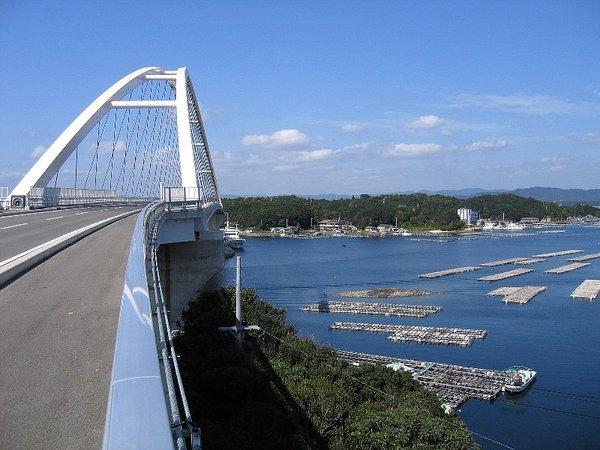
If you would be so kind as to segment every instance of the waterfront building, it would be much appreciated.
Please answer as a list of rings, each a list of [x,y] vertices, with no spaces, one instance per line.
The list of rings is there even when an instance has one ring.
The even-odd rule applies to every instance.
[[[458,208],[457,213],[461,220],[465,222],[468,225],[472,225],[476,223],[481,218],[481,214],[477,211],[462,207],[464,208]]]
[[[352,229],[352,225],[349,221],[341,219],[326,219],[319,222],[319,231],[344,231]]]

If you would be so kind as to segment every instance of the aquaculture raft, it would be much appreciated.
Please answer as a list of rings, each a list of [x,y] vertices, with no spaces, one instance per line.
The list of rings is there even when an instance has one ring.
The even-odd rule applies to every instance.
[[[347,351],[337,350],[336,353],[339,358],[347,362],[357,364],[367,363],[388,365],[393,368],[396,364],[412,374],[413,378],[419,382],[427,389],[435,393],[441,402],[450,406],[456,408],[470,398],[477,398],[488,401],[493,400],[501,391],[509,375],[503,371],[439,363],[398,358]]]
[[[593,254],[583,255],[569,259],[569,261],[576,262],[582,262],[598,258],[600,258],[600,253],[595,253]]]
[[[530,258],[519,261],[517,261],[513,264],[520,265],[529,265],[543,262],[547,260],[547,258]]]
[[[574,262],[569,264],[558,267],[551,269],[545,271],[545,273],[550,274],[560,274],[573,271],[590,265],[590,263],[588,263]]]
[[[507,279],[535,271],[533,269],[525,268],[519,268],[499,273],[479,278],[478,277],[478,281],[497,281]]]
[[[376,288],[376,289],[352,291],[342,291],[338,294],[343,297],[359,298],[374,297],[378,298],[401,297],[418,297],[430,295],[432,293],[424,290],[389,288]]]
[[[524,304],[540,293],[546,290],[546,286],[523,286],[519,287],[504,287],[491,291],[486,295],[495,296],[499,296],[503,297],[502,301],[505,303],[513,303]]]
[[[340,330],[370,332],[377,332],[390,333],[388,339],[395,341],[405,341],[426,344],[445,345],[464,346],[466,347],[471,346],[475,339],[484,339],[488,331],[483,330],[454,328],[412,326],[396,325],[366,323],[342,322],[335,322],[330,327],[331,330]]]
[[[571,295],[572,298],[583,298],[591,300],[597,298],[600,293],[600,280],[594,280],[590,279],[583,282],[575,289]]]
[[[476,266],[466,266],[444,270],[434,272],[426,273],[418,275],[419,278],[426,278],[430,279],[437,278],[449,275],[468,272],[478,270],[482,267]]]
[[[480,264],[481,266],[492,267],[516,263],[526,260],[529,258],[521,257],[514,257],[516,258],[512,258],[494,261]]]
[[[583,252],[583,250],[577,249],[571,249],[573,250],[568,250],[553,252],[541,254],[533,255],[533,258],[545,258],[563,256]]]
[[[351,313],[358,314],[383,315],[390,316],[401,316],[422,318],[441,311],[442,308],[438,306],[383,303],[351,302],[335,301],[332,302],[324,301],[319,303],[300,308],[302,311],[311,312]]]

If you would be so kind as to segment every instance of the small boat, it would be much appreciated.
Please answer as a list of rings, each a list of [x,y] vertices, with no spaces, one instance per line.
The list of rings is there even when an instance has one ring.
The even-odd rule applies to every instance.
[[[245,239],[244,239],[239,236],[239,230],[236,224],[235,228],[230,226],[228,220],[225,227],[223,230],[224,239],[226,246],[230,247],[233,249],[241,249],[245,243]]]
[[[537,374],[537,372],[529,368],[521,366],[514,366],[504,371],[509,375],[503,388],[503,391],[507,393],[518,393],[524,391],[534,380]]]

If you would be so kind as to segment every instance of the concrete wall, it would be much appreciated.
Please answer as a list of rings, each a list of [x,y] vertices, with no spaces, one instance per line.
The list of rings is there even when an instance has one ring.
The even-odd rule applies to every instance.
[[[224,242],[221,233],[205,232],[198,240],[190,242],[164,244],[159,247],[159,263],[163,284],[163,288],[170,313],[170,321],[174,328],[178,328],[177,322],[180,318],[182,310],[186,307],[188,302],[203,290],[220,288],[220,274],[224,265]],[[216,238],[210,236],[216,234]]]

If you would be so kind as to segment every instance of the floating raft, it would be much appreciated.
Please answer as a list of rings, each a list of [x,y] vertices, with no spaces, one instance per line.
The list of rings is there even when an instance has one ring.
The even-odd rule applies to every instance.
[[[503,287],[489,292],[488,295],[493,296],[503,296],[503,303],[513,303],[524,304],[540,293],[546,290],[546,286],[523,286],[519,287]]]
[[[425,278],[432,279],[454,274],[463,273],[479,270],[482,267],[476,266],[465,266],[461,267],[455,268],[439,271],[421,274],[418,276],[421,278]]]
[[[520,265],[529,265],[543,262],[547,260],[547,258],[530,258],[519,261],[517,261],[513,264]]]
[[[450,406],[456,408],[469,399],[474,398],[490,401],[497,397],[509,377],[507,373],[502,371],[424,361],[396,358],[379,355],[337,350],[336,354],[340,359],[353,364],[382,364],[397,370],[404,370],[412,374],[413,378],[438,397],[441,402]]]
[[[507,279],[535,271],[533,269],[523,268],[519,268],[499,273],[479,278],[478,277],[478,281],[497,281]]]
[[[330,302],[324,301],[319,303],[300,308],[302,311],[311,312],[351,313],[358,314],[383,315],[390,316],[401,316],[422,318],[438,312],[443,309],[439,306],[384,303],[348,302],[338,301]]]
[[[341,330],[371,332],[379,332],[390,333],[389,339],[393,341],[406,341],[427,344],[465,346],[469,346],[473,343],[475,339],[484,339],[487,333],[485,330],[453,328],[444,328],[380,324],[366,323],[340,322],[335,322],[330,327],[331,330]]]
[[[431,295],[431,292],[423,290],[388,288],[376,288],[376,289],[352,291],[342,291],[338,294],[343,297],[359,298],[372,297],[380,298],[399,297],[417,297]]]
[[[569,261],[576,262],[581,262],[588,261],[593,259],[600,258],[600,253],[596,253],[592,254],[584,255],[569,259]]]
[[[516,263],[526,260],[529,258],[521,257],[515,257],[517,258],[512,258],[500,260],[484,263],[481,264],[481,266],[492,267]]]
[[[591,300],[597,298],[600,293],[600,280],[594,280],[588,279],[583,282],[575,289],[571,295],[572,298],[583,298]]]
[[[533,258],[546,258],[562,256],[583,252],[583,250],[575,249],[571,250],[567,250],[548,253],[533,255]]]
[[[572,263],[555,268],[551,269],[545,271],[545,273],[550,274],[560,274],[573,271],[590,265],[590,263],[587,263],[576,262]]]

